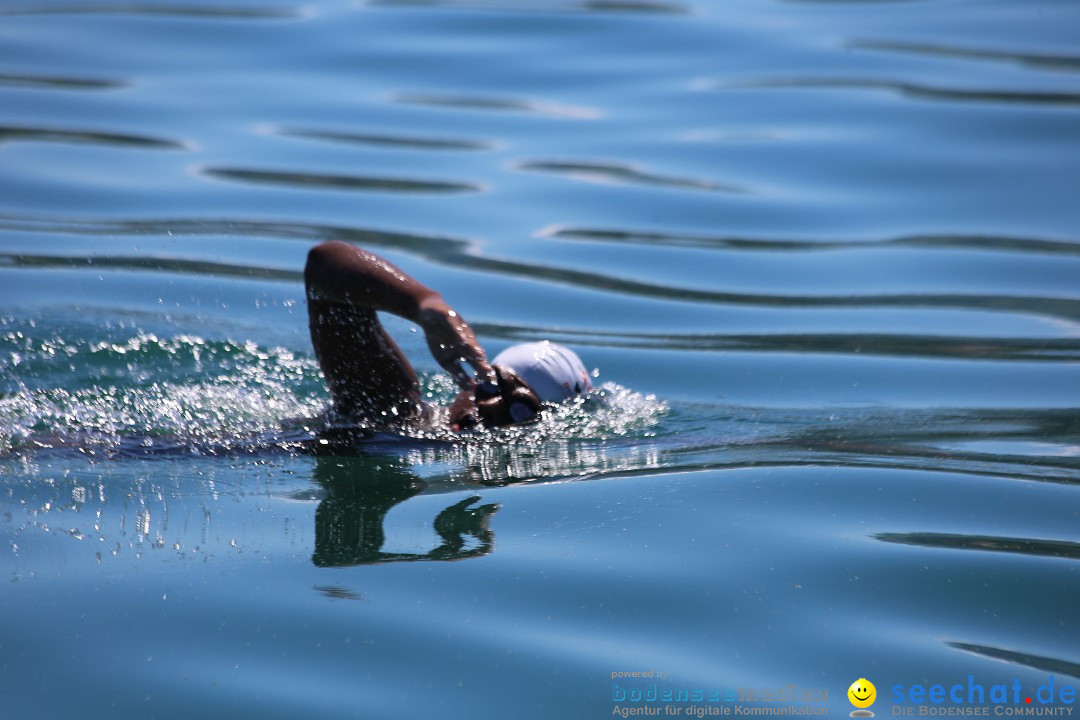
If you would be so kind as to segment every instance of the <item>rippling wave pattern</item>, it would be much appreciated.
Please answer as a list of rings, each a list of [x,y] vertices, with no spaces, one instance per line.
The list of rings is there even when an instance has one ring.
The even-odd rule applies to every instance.
[[[8,2],[0,12],[0,567],[9,583],[1,597],[0,692],[12,717],[610,717],[621,708],[613,673],[657,669],[671,688],[821,688],[820,709],[849,714],[846,688],[859,676],[878,684],[877,715],[903,714],[891,687],[975,682],[1061,687],[1080,683],[1075,597],[1080,497],[1080,7],[1070,0],[732,0],[405,0],[58,2]],[[301,269],[308,249],[333,238],[374,250],[439,291],[470,322],[491,356],[512,343],[547,338],[574,347],[597,378],[590,396],[548,412],[538,426],[498,432],[380,432],[335,421],[309,340]],[[388,318],[388,329],[417,366],[428,400],[445,404],[455,392],[414,326]]]

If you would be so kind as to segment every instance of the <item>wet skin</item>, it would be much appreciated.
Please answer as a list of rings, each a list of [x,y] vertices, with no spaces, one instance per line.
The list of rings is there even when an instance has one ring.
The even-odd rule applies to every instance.
[[[508,368],[493,368],[467,322],[436,292],[382,258],[345,242],[330,241],[311,248],[304,274],[312,341],[320,367],[328,383],[336,412],[364,421],[410,423],[425,417],[418,378],[411,364],[381,324],[377,312],[391,313],[420,325],[433,358],[453,376],[461,389],[448,414],[451,430],[458,431],[478,426],[498,427],[536,420],[542,404],[526,383]]]

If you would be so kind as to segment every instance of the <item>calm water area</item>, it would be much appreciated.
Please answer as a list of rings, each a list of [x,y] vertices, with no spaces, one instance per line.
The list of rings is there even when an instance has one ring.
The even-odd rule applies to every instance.
[[[752,710],[848,717],[850,684],[863,677],[877,685],[877,717],[955,710],[1076,712],[1066,690],[1080,686],[1080,9],[1077,0],[313,0],[7,0],[0,7],[0,707],[8,718],[606,718],[646,709],[681,717]],[[525,431],[458,438],[355,433],[323,422],[328,398],[308,337],[302,270],[308,248],[335,237],[378,252],[441,293],[473,325],[490,356],[516,342],[547,338],[573,347],[596,376],[592,394]],[[453,397],[452,383],[407,321],[387,320],[435,402]],[[973,687],[1008,686],[1007,700],[978,699]],[[917,694],[940,683],[945,700]]]

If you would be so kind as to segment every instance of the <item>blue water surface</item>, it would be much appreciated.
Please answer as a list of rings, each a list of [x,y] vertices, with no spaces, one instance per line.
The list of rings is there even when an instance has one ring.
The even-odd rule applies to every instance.
[[[1080,7],[1072,0],[730,0],[385,0],[117,2],[34,0],[0,6],[0,574],[0,696],[10,717],[281,718],[601,718],[650,709],[684,717],[747,710],[847,716],[849,684],[862,677],[876,684],[878,717],[972,705],[913,701],[912,686],[1021,684],[1022,694],[986,711],[1075,710],[1060,690],[1080,685],[1080,202]],[[545,337],[574,347],[596,375],[594,392],[524,431],[471,435],[364,433],[326,423],[327,393],[309,342],[301,270],[309,247],[335,237],[380,253],[440,292],[473,325],[490,356],[513,343]],[[414,326],[386,318],[435,403],[454,394]]]

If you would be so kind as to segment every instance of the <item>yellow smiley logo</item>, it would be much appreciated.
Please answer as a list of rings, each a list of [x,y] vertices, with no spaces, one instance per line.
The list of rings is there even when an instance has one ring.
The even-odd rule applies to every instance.
[[[848,690],[848,697],[853,706],[857,708],[867,708],[873,704],[876,698],[876,688],[872,683],[864,678],[860,678],[851,685]]]

